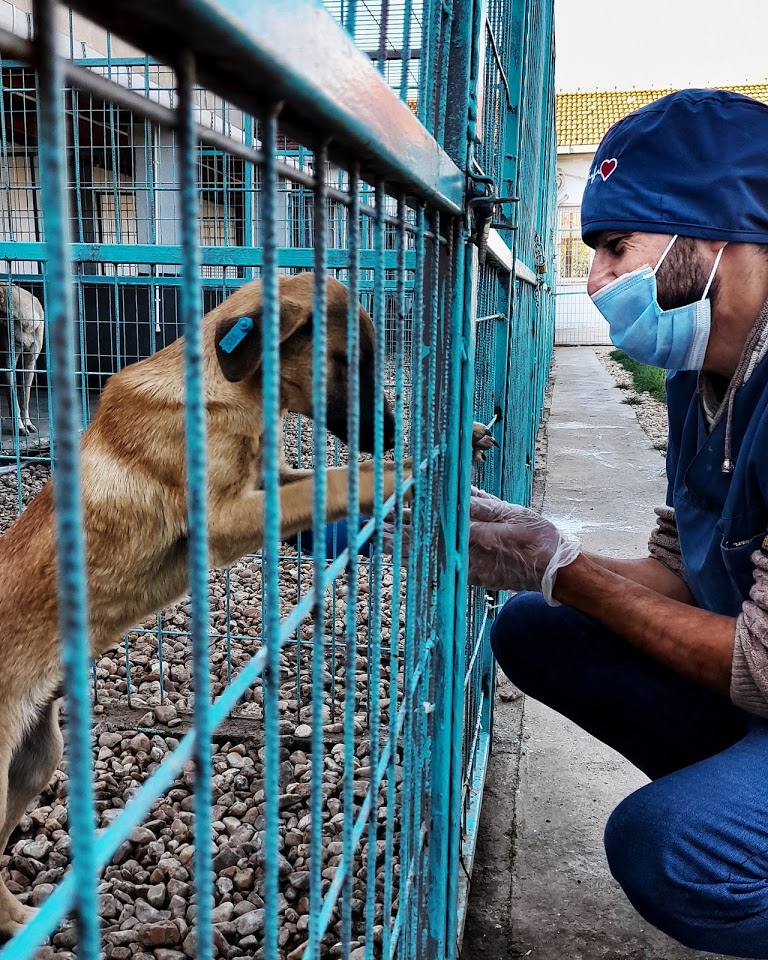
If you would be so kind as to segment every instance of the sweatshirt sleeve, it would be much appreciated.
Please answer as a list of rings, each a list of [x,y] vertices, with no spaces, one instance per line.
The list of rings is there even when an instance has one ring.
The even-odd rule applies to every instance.
[[[745,601],[736,622],[730,695],[733,703],[751,713],[768,718],[768,555],[760,550],[751,555],[754,566],[752,587],[749,600]]]
[[[648,546],[650,555],[657,560],[682,579],[683,575],[683,566],[674,508],[668,506],[654,508],[658,523],[650,535]]]

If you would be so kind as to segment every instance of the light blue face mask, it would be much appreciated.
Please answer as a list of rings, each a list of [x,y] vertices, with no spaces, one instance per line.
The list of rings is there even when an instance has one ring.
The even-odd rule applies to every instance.
[[[707,297],[719,263],[724,247],[719,250],[701,299],[694,303],[670,310],[662,310],[657,299],[656,273],[677,238],[675,234],[654,269],[647,265],[619,277],[602,288],[592,296],[594,304],[609,324],[611,341],[631,357],[642,363],[670,370],[701,370],[705,355],[711,327],[710,302]]]

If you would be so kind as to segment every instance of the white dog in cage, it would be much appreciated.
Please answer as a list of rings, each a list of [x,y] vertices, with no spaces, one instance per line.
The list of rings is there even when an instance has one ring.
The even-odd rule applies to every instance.
[[[19,435],[25,436],[36,431],[29,414],[31,390],[38,358],[43,348],[44,334],[44,313],[40,301],[28,291],[14,284],[2,284],[0,288],[0,370],[6,383],[10,418],[17,422]],[[23,374],[21,382],[21,402],[19,402],[19,384],[16,373],[17,369]]]

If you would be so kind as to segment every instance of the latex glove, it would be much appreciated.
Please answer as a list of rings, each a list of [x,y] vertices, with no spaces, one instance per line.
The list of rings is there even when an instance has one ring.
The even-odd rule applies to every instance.
[[[471,492],[468,564],[468,583],[490,590],[539,591],[550,606],[560,605],[552,596],[558,569],[574,561],[581,551],[580,543],[560,532],[555,525],[530,509],[503,501],[486,492],[473,487]],[[407,562],[411,540],[410,509],[403,512],[402,547],[403,564]],[[383,526],[383,551],[392,555],[394,542],[394,526],[388,518]]]
[[[581,551],[579,542],[562,533],[553,523],[528,508],[506,502],[473,487],[470,503],[469,556],[469,583],[491,590],[539,591],[550,606],[560,605],[552,596],[558,570],[574,561]]]

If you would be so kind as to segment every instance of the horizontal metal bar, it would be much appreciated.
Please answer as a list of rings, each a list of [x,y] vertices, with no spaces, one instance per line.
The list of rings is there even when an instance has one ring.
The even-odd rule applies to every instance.
[[[495,266],[508,272],[512,272],[514,262],[514,258],[511,249],[498,232],[497,230],[491,229],[488,240],[487,249],[487,253],[493,260]]]
[[[484,787],[490,754],[491,736],[488,731],[482,730],[477,740],[472,763],[473,772],[470,793],[471,797],[462,844],[461,857],[462,869],[459,873],[457,940],[457,947],[460,954],[462,944],[468,904],[470,882],[479,833],[479,824]]]
[[[96,73],[77,62],[62,60],[62,69],[66,83],[147,120],[160,127],[174,127],[176,120],[174,110]],[[253,146],[231,138],[224,133],[196,123],[195,128],[199,141],[218,151],[224,152],[257,166],[263,166],[264,154]],[[34,48],[32,43],[0,28],[0,51],[10,53],[20,65],[34,63]],[[279,177],[313,190],[315,185],[315,180],[313,175],[291,164],[277,161],[276,168]],[[350,197],[345,192],[329,186],[327,190],[328,197],[346,206],[350,204]],[[359,204],[360,213],[371,218],[376,216],[375,208],[366,204]],[[385,215],[385,222],[396,227],[399,222],[395,216]],[[281,151],[282,156],[297,156],[300,151]],[[406,230],[411,234],[416,228],[411,224],[406,224]],[[424,235],[430,239],[434,236],[429,232]]]
[[[95,263],[162,265],[181,265],[181,247],[177,245],[131,244],[106,244],[72,243],[70,247],[72,261],[78,263]],[[208,247],[202,246],[201,251],[202,264],[208,266],[262,266],[263,259],[262,247]],[[0,241],[0,260],[31,261],[46,261],[48,256],[45,242],[28,241]],[[313,264],[313,249],[285,248],[278,249],[278,266],[311,268]],[[346,269],[349,265],[349,257],[346,248],[328,249],[328,267],[332,269]],[[376,255],[374,250],[360,251],[361,265],[364,269],[374,269],[376,265]],[[388,264],[393,270],[397,265],[397,251],[388,251]],[[406,255],[407,268],[415,268],[415,254],[410,250]]]
[[[389,49],[384,52],[384,59],[388,61],[394,60],[401,61],[403,58],[403,50],[399,49]],[[412,48],[406,52],[408,60],[421,59],[421,48]],[[365,50],[366,56],[373,60],[379,60],[381,57],[379,50]]]
[[[516,279],[534,286],[538,286],[538,279],[536,273],[528,266],[518,259],[516,258],[514,268]]]
[[[452,215],[462,214],[465,177],[405,104],[393,92],[365,54],[319,3],[312,0],[282,0],[281,4],[253,4],[251,0],[167,0],[162,4],[147,0],[73,0],[72,8],[141,49],[172,64],[179,49],[190,48],[197,54],[200,82],[244,110],[258,114],[268,104],[282,101],[281,126],[332,141],[335,154],[360,158],[364,178],[384,178],[388,186],[417,197]]]

